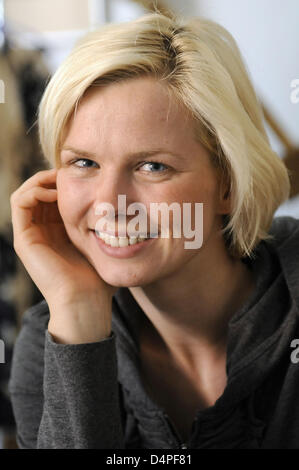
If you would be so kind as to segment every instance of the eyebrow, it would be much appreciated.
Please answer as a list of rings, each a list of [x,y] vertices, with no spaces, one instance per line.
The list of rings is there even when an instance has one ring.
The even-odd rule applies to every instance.
[[[157,148],[155,149],[136,152],[129,154],[126,155],[127,158],[146,158],[159,154],[165,154],[169,155],[174,158],[180,160],[184,159],[184,157],[177,154],[173,153],[168,150],[161,148]],[[94,153],[93,152],[85,151],[81,149],[77,149],[73,147],[69,146],[65,146],[61,148],[61,152],[64,151],[70,151],[79,156],[86,157],[93,159],[97,159],[98,156]]]

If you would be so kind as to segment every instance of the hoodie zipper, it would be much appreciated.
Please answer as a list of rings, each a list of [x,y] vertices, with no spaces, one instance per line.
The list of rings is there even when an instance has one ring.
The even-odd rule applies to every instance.
[[[188,449],[188,447],[187,443],[182,442],[182,440],[175,426],[166,413],[164,412],[163,414],[166,421],[171,429],[174,436],[177,442],[176,443],[179,449]]]

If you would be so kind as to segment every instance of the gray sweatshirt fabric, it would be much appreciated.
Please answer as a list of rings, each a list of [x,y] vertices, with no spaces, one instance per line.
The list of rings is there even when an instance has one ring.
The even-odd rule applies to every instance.
[[[17,427],[17,441],[20,448],[109,449],[174,449],[185,448],[200,449],[275,448],[299,449],[299,362],[291,343],[295,339],[299,339],[299,220],[289,217],[279,217],[273,220],[270,233],[275,236],[273,240],[261,242],[256,249],[256,260],[243,259],[255,274],[257,285],[255,291],[238,312],[233,315],[229,323],[226,370],[228,379],[226,388],[214,405],[198,412],[194,418],[190,439],[184,444],[167,413],[145,391],[140,372],[138,331],[143,312],[127,288],[120,288],[113,297],[112,330],[110,337],[95,343],[76,345],[56,344],[47,330],[49,311],[45,300],[34,306],[24,314],[22,327],[15,344],[9,388]]]

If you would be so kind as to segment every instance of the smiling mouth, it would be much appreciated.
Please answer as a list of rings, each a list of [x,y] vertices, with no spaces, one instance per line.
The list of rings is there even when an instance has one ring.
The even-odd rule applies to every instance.
[[[141,235],[129,237],[119,237],[111,235],[107,233],[101,232],[94,230],[95,233],[97,237],[101,239],[106,244],[113,247],[124,247],[140,243],[150,239],[151,238],[158,238],[156,237],[150,237]]]

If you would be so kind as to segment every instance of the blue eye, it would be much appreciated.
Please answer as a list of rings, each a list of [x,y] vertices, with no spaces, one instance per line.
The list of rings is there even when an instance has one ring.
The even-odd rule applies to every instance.
[[[89,159],[88,159],[80,158],[82,159],[78,159],[73,162],[74,165],[80,168],[87,168],[98,167],[97,163]],[[97,166],[94,166],[95,165]]]
[[[143,167],[147,165],[151,167],[153,171],[150,170],[149,172],[151,173],[164,172],[168,170],[168,167],[165,165],[161,163],[157,162],[146,162],[140,166]],[[163,167],[162,169],[160,168]]]

